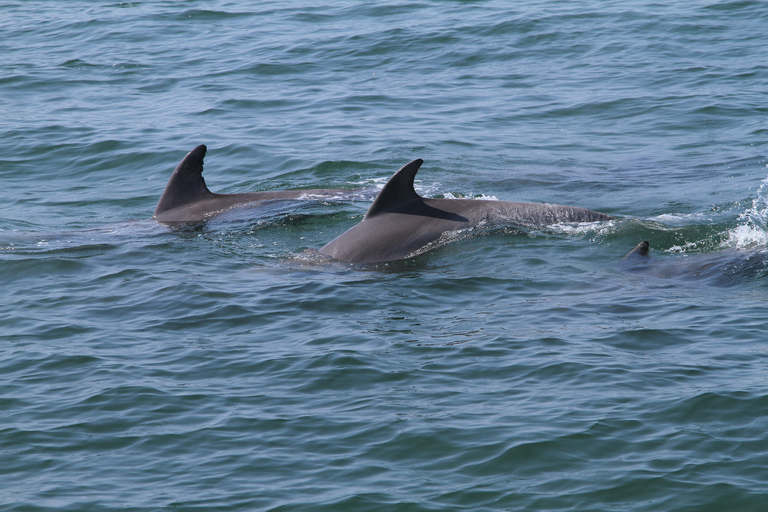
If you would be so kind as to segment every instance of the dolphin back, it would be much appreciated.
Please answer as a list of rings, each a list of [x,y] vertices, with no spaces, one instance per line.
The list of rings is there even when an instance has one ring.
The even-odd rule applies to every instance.
[[[467,199],[430,199],[419,196],[414,189],[414,178],[424,160],[416,159],[402,167],[388,180],[371,205],[362,221],[320,248],[319,252],[348,263],[379,263],[408,257],[437,246],[444,234],[463,230],[476,226],[492,227],[510,225],[523,227],[552,225],[560,223],[589,222],[612,220],[612,216],[584,208],[560,205]]]

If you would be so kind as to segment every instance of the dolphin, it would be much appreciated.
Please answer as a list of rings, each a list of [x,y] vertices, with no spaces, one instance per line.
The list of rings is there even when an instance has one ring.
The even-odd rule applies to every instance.
[[[155,209],[153,219],[161,223],[173,224],[177,223],[186,224],[200,223],[237,207],[251,207],[267,201],[330,198],[338,198],[340,195],[351,191],[340,189],[310,189],[221,194],[213,193],[208,189],[202,176],[204,159],[207,149],[205,145],[199,145],[185,156],[173,172]]]
[[[534,227],[565,223],[580,223],[612,220],[616,217],[584,208],[558,205],[471,199],[432,199],[419,196],[414,189],[414,178],[424,160],[416,159],[399,169],[389,180],[373,201],[362,221],[321,248],[319,252],[340,261],[350,263],[378,263],[407,258],[425,251],[445,234],[481,225]]]
[[[624,265],[639,264],[646,264],[650,255],[650,241],[642,241],[625,256],[622,261]]]
[[[765,277],[768,273],[768,252],[764,246],[757,246],[743,249],[729,248],[701,254],[687,254],[671,259],[654,261],[650,254],[651,244],[647,241],[642,241],[620,261],[620,267],[628,271],[639,273],[663,279],[678,279],[692,281],[698,281],[717,286],[732,286],[750,279]]]

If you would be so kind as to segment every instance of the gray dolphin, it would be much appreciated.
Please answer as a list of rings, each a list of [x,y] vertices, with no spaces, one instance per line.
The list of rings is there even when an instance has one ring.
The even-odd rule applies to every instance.
[[[433,199],[420,197],[414,189],[414,178],[424,160],[417,159],[404,166],[393,175],[376,197],[362,221],[321,248],[320,252],[342,262],[355,263],[378,263],[406,258],[424,251],[444,234],[480,225],[533,227],[564,223],[607,221],[615,217],[588,209],[570,206],[472,199]]]
[[[642,241],[634,248],[623,258],[622,262],[627,265],[636,264],[634,263],[642,264],[646,263],[648,258],[650,254],[650,245],[649,241]]]
[[[204,158],[207,149],[205,145],[199,145],[186,155],[173,172],[156,207],[153,218],[160,223],[199,223],[237,207],[250,207],[266,201],[329,198],[336,198],[351,191],[340,189],[315,189],[272,191],[226,194],[212,193],[207,187],[202,175]]]
[[[758,246],[744,249],[728,248],[709,253],[681,255],[671,259],[661,259],[654,261],[650,255],[650,245],[648,241],[641,242],[621,260],[620,267],[628,271],[645,274],[657,278],[699,281],[718,286],[732,286],[747,280],[757,278],[762,278],[768,275],[768,252],[764,246]]]

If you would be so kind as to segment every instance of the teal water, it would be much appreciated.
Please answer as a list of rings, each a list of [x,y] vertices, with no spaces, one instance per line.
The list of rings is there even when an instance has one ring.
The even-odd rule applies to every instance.
[[[337,3],[212,1],[58,2],[39,0],[0,5],[0,205],[0,509],[11,511],[153,510],[333,510],[760,511],[768,495],[768,336],[768,185],[768,29],[768,4],[757,1],[628,2],[456,1]],[[363,268],[317,261],[307,254],[359,222],[376,190],[401,164],[423,157],[417,189],[426,195],[572,204],[610,213],[619,220],[596,225],[478,233],[406,261]],[[174,232],[149,220],[169,175],[184,155],[199,143],[208,145],[205,178],[214,192],[333,187],[363,190],[350,200],[286,203],[223,217],[195,230]],[[622,257],[641,240],[652,241],[650,263],[622,264]]]

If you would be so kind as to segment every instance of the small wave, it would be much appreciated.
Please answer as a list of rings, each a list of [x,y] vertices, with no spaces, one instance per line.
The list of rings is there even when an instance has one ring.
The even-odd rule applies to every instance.
[[[440,237],[409,254],[406,258],[411,258],[420,255],[451,243],[470,238],[484,232],[488,231],[488,228],[481,224],[480,225],[467,228],[442,233]]]
[[[363,180],[359,181],[350,181],[349,184],[357,186],[373,186],[378,188],[382,188],[390,178],[388,175],[384,177],[377,177],[367,178]]]
[[[579,223],[563,223],[547,226],[546,229],[553,232],[571,236],[576,236],[588,234],[606,235],[614,231],[616,225],[616,221],[610,221],[587,222]]]
[[[727,237],[723,241],[721,245],[723,248],[734,247],[742,249],[749,248],[753,248],[763,246],[768,246],[768,233],[765,228],[752,225],[742,225],[730,230]]]
[[[689,242],[679,245],[674,245],[669,248],[666,252],[675,253],[681,253],[700,252],[704,250],[708,245],[708,240],[697,240],[699,241]]]
[[[667,213],[658,215],[649,219],[666,224],[676,226],[689,224],[690,220],[698,221],[704,219],[708,219],[711,217],[706,213],[700,212],[698,213],[692,213],[688,214],[682,213]]]
[[[476,200],[482,200],[499,201],[498,197],[489,195],[481,194],[473,195],[469,198]],[[455,194],[450,192],[443,193],[443,197],[447,199],[467,199],[468,197],[464,195],[459,193]]]
[[[768,176],[766,176],[758,189],[756,198],[753,199],[751,206],[739,215],[738,221],[739,225],[729,231],[721,245],[724,247],[751,248],[762,246],[768,246],[768,232],[766,229],[766,222],[768,218]]]
[[[370,193],[368,193],[362,189],[357,190],[341,191],[335,194],[309,192],[301,194],[297,199],[300,200],[314,200],[322,202],[325,201],[331,202],[335,201],[364,200],[370,199]]]

